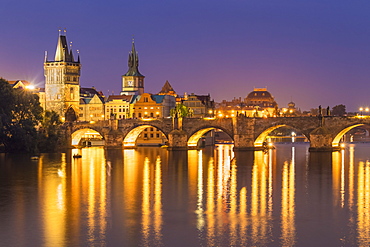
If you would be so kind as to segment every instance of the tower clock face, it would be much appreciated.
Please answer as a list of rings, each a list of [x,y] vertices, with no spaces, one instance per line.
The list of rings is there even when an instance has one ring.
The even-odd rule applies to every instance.
[[[128,81],[127,82],[128,87],[129,86],[133,86],[133,82],[134,81],[130,80]]]

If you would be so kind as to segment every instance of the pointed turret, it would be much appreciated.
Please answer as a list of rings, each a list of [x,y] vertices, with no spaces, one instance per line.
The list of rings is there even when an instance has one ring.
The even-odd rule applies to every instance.
[[[58,43],[57,46],[54,61],[72,62],[76,62],[74,60],[72,49],[69,51],[68,45],[67,43],[67,39],[64,30],[64,33],[59,33]]]
[[[132,44],[132,49],[129,53],[128,62],[128,70],[126,74],[123,75],[126,76],[143,76],[139,71],[138,67],[139,65],[139,61],[138,54],[136,51],[134,41],[133,39]]]

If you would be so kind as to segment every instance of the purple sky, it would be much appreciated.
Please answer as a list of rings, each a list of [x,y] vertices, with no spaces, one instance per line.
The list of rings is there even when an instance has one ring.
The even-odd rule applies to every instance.
[[[145,92],[158,93],[167,79],[178,93],[210,94],[217,101],[224,99],[230,100],[234,97],[244,97],[255,87],[267,87],[282,108],[292,99],[303,111],[320,105],[324,107],[345,104],[348,111],[358,111],[359,106],[370,106],[370,2],[355,0],[270,0],[189,0],[183,1],[143,0],[127,1],[123,0],[91,1],[2,0],[0,52],[0,77],[10,80],[22,79],[36,82],[43,87],[43,63],[44,51],[49,51],[49,60],[53,59],[57,41],[59,27],[67,29],[67,40],[73,42],[73,50],[80,50],[82,68],[81,85],[85,87],[95,86],[98,90],[118,94],[121,89],[121,75],[127,71],[127,60],[133,34],[140,61],[140,71],[145,77]]]

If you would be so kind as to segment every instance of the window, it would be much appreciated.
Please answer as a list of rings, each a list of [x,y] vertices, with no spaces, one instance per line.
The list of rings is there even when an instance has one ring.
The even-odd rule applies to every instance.
[[[151,133],[150,136],[152,138],[155,136]]]

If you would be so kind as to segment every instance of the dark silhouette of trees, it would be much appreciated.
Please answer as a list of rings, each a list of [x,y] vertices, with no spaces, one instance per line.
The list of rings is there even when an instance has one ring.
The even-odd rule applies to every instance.
[[[39,146],[43,149],[43,147],[47,147],[47,151],[52,151],[51,149],[56,148],[57,129],[60,124],[58,115],[55,116],[56,113],[47,113],[43,114],[43,110],[40,105],[38,96],[32,92],[25,89],[19,88],[13,89],[11,85],[1,77],[0,79],[0,146],[3,151],[8,152],[20,152],[35,153],[45,150],[39,150]]]
[[[344,116],[346,113],[346,106],[342,104],[338,105],[337,105],[332,108],[332,110],[331,115],[334,116]]]

